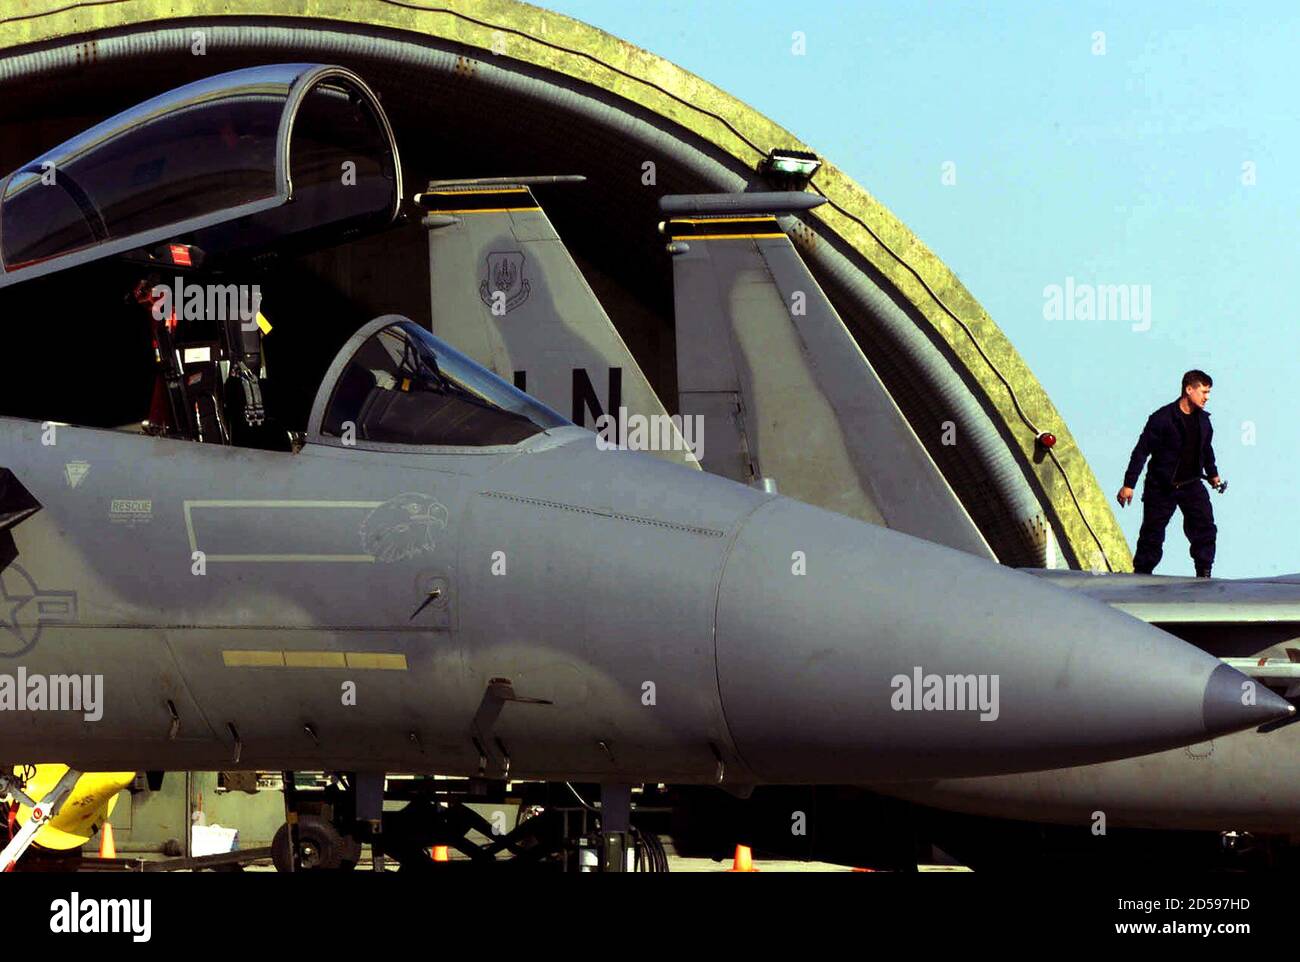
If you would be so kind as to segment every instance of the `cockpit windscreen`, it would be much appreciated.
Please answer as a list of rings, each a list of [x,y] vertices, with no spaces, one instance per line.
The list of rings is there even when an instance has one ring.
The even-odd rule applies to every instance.
[[[356,350],[332,392],[320,433],[342,439],[350,426],[357,440],[414,445],[479,446],[512,445],[547,429],[569,424],[563,417],[469,359],[409,320],[400,320],[379,329]]]

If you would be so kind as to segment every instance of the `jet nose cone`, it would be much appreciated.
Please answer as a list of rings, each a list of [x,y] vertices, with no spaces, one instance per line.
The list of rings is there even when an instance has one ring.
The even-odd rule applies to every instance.
[[[1226,664],[1220,664],[1215,668],[1205,686],[1203,702],[1203,720],[1207,734],[1213,736],[1226,734],[1248,727],[1265,724],[1294,715],[1296,710],[1290,703],[1261,684]]]
[[[1175,748],[1291,715],[1291,705],[1206,652],[1102,603],[972,556],[778,497],[756,510],[737,534],[720,581],[716,620],[716,660],[723,711],[741,759],[764,781],[844,784],[1007,773],[1083,765]]]

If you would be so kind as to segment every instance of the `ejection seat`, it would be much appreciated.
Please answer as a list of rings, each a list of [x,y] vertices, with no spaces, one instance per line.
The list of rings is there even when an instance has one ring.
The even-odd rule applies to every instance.
[[[258,276],[258,266],[270,259],[309,251],[387,227],[397,219],[402,197],[401,165],[392,129],[374,93],[356,74],[342,67],[310,64],[274,64],[231,71],[186,84],[113,116],[16,169],[0,185],[0,288],[113,257],[140,268],[136,299],[150,309],[153,285],[214,284]],[[260,333],[234,323],[227,316],[176,320],[165,332],[154,330],[155,356],[167,387],[170,426],[159,429],[201,441],[285,450],[291,439],[266,413],[275,389],[261,378]]]

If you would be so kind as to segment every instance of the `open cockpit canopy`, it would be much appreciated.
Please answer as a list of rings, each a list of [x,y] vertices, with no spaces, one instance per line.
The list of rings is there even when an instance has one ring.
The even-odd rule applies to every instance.
[[[325,245],[393,222],[401,202],[400,160],[391,127],[374,94],[357,75],[341,67],[310,64],[278,64],[235,70],[181,86],[101,122],[9,174],[0,193],[0,287],[93,261],[182,238],[212,257],[249,255],[291,243]]]

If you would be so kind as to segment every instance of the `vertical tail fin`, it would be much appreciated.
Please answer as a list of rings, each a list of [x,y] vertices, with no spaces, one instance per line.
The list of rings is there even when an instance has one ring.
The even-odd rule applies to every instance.
[[[683,415],[702,414],[708,438],[703,467],[744,483],[772,479],[784,495],[989,558],[993,552],[778,223],[775,214],[807,209],[821,201],[806,194],[741,194],[664,197],[660,208],[675,216],[664,225],[673,259],[680,407]]]
[[[622,442],[620,408],[628,414],[654,420],[655,455],[699,468],[678,423],[673,422],[530,190],[523,177],[517,181],[499,179],[433,185],[416,199],[428,212],[433,328],[439,336],[579,424],[596,429],[596,419],[605,414],[615,423],[604,423],[606,440]]]

